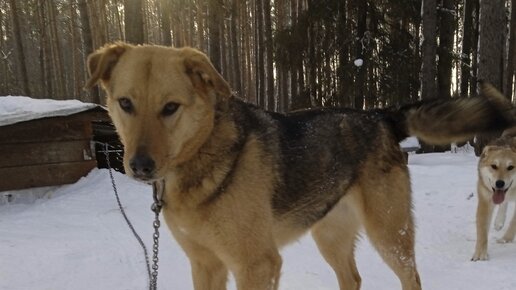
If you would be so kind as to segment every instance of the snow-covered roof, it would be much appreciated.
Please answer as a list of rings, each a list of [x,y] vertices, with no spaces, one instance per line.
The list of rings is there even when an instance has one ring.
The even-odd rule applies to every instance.
[[[400,142],[400,146],[405,149],[412,149],[414,148],[419,149],[421,146],[417,138],[415,137],[407,137],[407,138]]]
[[[86,103],[76,100],[63,100],[41,99],[37,99],[21,96],[2,96],[0,99],[0,126],[3,126],[36,119],[59,116],[66,116],[92,109],[101,106],[91,103]]]

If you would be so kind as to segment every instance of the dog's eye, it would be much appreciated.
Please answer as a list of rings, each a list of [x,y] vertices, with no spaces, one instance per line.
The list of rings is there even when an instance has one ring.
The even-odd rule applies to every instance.
[[[511,165],[507,167],[507,170],[510,171],[514,169],[514,166]]]
[[[179,104],[172,102],[168,102],[163,108],[161,112],[161,115],[164,116],[170,116],[174,114],[177,110],[179,108]]]
[[[130,99],[123,97],[118,99],[118,102],[122,110],[128,113],[132,113],[134,110],[133,104],[132,103]]]
[[[493,165],[495,164],[491,165],[491,167],[495,170],[499,169],[498,168],[497,165]]]

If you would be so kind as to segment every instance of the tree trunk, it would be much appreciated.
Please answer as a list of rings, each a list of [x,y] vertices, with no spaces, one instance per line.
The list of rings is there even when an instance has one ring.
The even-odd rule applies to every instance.
[[[314,27],[318,24],[313,21],[308,21],[308,31],[306,40],[307,44],[308,54],[306,64],[307,68],[307,89],[306,91],[307,97],[314,101],[315,101],[316,106],[320,106],[317,103],[317,75],[318,61],[316,58],[316,54],[317,40],[316,27]],[[308,0],[308,6],[307,11],[312,11],[313,0]]]
[[[438,80],[438,84],[439,96],[446,97],[451,95],[452,65],[453,44],[454,32],[454,15],[452,14],[454,11],[454,0],[442,0],[442,9],[439,10],[439,39],[438,56],[439,54],[438,63],[438,72],[437,76]]]
[[[199,48],[203,49],[201,50],[206,50],[204,32],[204,23],[205,19],[204,14],[204,1],[200,3],[197,3],[197,9],[196,13],[197,17],[198,33],[198,42]]]
[[[245,81],[244,83],[246,96],[246,100],[255,104],[257,103],[256,90],[256,82],[253,77],[255,68],[253,64],[253,58],[251,45],[252,39],[251,37],[252,33],[252,27],[251,23],[245,23],[243,30],[244,41],[245,61]],[[248,3],[243,3],[243,11],[242,15],[248,15],[252,9],[252,5],[248,5]]]
[[[292,57],[291,80],[291,88],[292,92],[291,105],[291,109],[294,110],[309,108],[311,107],[311,100],[309,95],[306,90],[305,83],[305,69],[303,63],[302,51],[303,47],[297,47],[293,46],[289,48],[289,50]],[[292,11],[293,15],[292,26],[294,27],[299,24],[299,18],[303,11],[303,1],[292,1]],[[298,37],[305,39],[307,38],[305,29],[294,33],[299,33]]]
[[[264,21],[263,0],[255,0],[255,13],[256,17],[255,19],[256,23],[255,30],[255,48],[256,68],[257,96],[257,103],[260,107],[265,108],[266,103],[265,98],[265,91],[266,87],[265,78],[265,70],[264,47],[265,47],[264,40]]]
[[[90,23],[89,11],[86,0],[79,0],[78,5],[80,16],[81,28],[84,48],[84,52],[83,59],[85,59],[88,54],[93,52],[93,40]],[[90,101],[94,103],[100,104],[101,103],[100,99],[100,95],[98,87],[95,87],[90,90]]]
[[[125,0],[124,4],[125,14],[124,20],[125,24],[125,33],[126,41],[130,43],[137,44],[144,44],[144,35],[143,12],[143,0]]]
[[[170,11],[171,9],[170,0],[161,0],[161,11],[160,18],[161,22],[162,42],[163,45],[170,46],[172,45],[171,33],[170,18]]]
[[[79,66],[80,60],[78,60],[78,40],[76,27],[77,13],[76,14],[77,9],[76,5],[73,0],[69,2],[70,16],[70,22],[69,26],[71,38],[70,42],[71,42],[72,74],[72,81],[71,86],[72,90],[72,96],[70,97],[76,98],[80,98],[81,94],[80,75],[80,71],[82,71],[82,67]]]
[[[21,93],[27,96],[31,96],[31,94],[28,79],[27,68],[25,60],[25,54],[23,46],[22,37],[20,26],[20,23],[16,1],[17,0],[10,0],[10,4],[11,8],[13,24],[13,37],[15,40],[16,53],[18,60],[18,70],[19,72]]]
[[[219,16],[222,14],[218,0],[209,0],[208,15],[209,42],[209,55],[212,62],[216,69],[220,72],[222,67],[221,59],[220,44],[220,30],[219,23],[220,21]]]
[[[51,98],[53,90],[52,76],[52,67],[50,57],[51,59],[50,46],[50,41],[47,30],[48,24],[47,17],[45,11],[45,7],[44,0],[39,0],[38,3],[40,9],[38,9],[38,25],[43,28],[41,29],[40,48],[40,64],[41,70],[44,89],[43,90],[43,97]]]
[[[470,90],[470,95],[476,94],[477,90],[477,84],[478,62],[478,50],[479,28],[479,0],[472,0],[473,8],[473,25],[474,29],[473,32],[472,51],[472,55],[471,62],[472,60],[471,71]]]
[[[422,47],[421,46],[421,34],[420,32],[422,24],[422,19],[418,17],[414,26],[413,34],[415,34],[414,56],[416,60],[413,66],[412,73],[415,76],[420,75],[421,71],[422,64],[421,51]],[[411,91],[411,100],[416,100],[420,98],[419,92],[421,87],[421,83],[420,81],[416,83],[415,82],[414,87]],[[420,1],[417,7],[417,11],[421,11],[422,7],[422,3]]]
[[[365,36],[367,21],[367,1],[358,1],[357,20],[357,36],[358,40],[356,42],[356,56],[355,60],[360,59],[362,60],[362,64],[358,66],[355,65],[355,70],[357,74],[355,84],[355,88],[354,108],[359,109],[363,109],[364,104],[364,100],[366,79],[366,71],[365,46],[364,48],[366,35]]]
[[[278,82],[278,110],[281,112],[288,112],[289,96],[289,90],[288,77],[289,73],[288,66],[284,64],[284,62],[280,61],[276,62],[277,66]],[[277,10],[278,24],[278,30],[284,30],[288,25],[289,20],[288,7],[289,7],[287,1],[282,2],[274,2]]]
[[[503,62],[504,58],[503,55],[505,23],[505,0],[480,0],[479,44],[478,51],[478,79],[488,81],[500,90],[502,90]],[[475,153],[479,156],[485,146],[494,136],[477,136],[475,144]]]
[[[471,55],[473,36],[475,27],[473,23],[474,2],[479,0],[465,0],[463,8],[464,9],[463,18],[463,34],[462,41],[461,66],[460,89],[460,96],[469,96],[469,84],[471,72]]]
[[[274,65],[273,54],[274,46],[272,34],[271,8],[271,0],[263,0],[264,19],[265,33],[265,44],[266,70],[266,87],[267,105],[267,109],[271,111],[276,111],[276,106],[275,101],[276,99],[274,87]]]
[[[8,77],[7,70],[7,58],[6,56],[8,52],[1,49],[0,50],[0,95],[7,95],[9,91],[8,86],[7,75]],[[5,28],[3,24],[5,17],[4,13],[6,12],[1,10],[3,9],[0,9],[0,48],[2,48],[6,47],[5,45],[7,36],[4,30]],[[2,7],[0,3],[0,8],[3,8]]]
[[[226,79],[229,79],[228,72],[227,74],[228,68],[228,58],[226,42],[225,21],[226,17],[223,13],[219,23],[220,40],[219,45],[220,43],[220,51],[221,61],[222,67],[221,65],[220,71],[221,75]]]
[[[56,85],[56,91],[54,91],[55,96],[61,99],[65,99],[67,96],[67,94],[64,81],[65,81],[64,69],[62,56],[61,45],[61,40],[58,34],[57,21],[56,15],[58,14],[56,7],[56,3],[52,1],[48,1],[47,5],[49,16],[49,24],[51,41],[50,42],[51,46],[52,60],[54,67],[52,76]]]
[[[125,35],[122,21],[121,16],[121,14],[119,6],[119,1],[121,0],[115,0],[114,3],[114,9],[115,9],[114,13],[115,17],[114,18],[116,22],[116,24],[118,35],[118,39],[125,39]],[[78,0],[81,1],[83,0]]]
[[[242,88],[240,64],[240,55],[239,57],[240,49],[240,43],[237,32],[240,22],[237,20],[239,19],[238,14],[239,9],[238,5],[239,1],[237,0],[232,0],[231,5],[231,22],[230,26],[232,46],[232,54],[231,58],[233,62],[233,65],[231,70],[233,74],[233,88],[238,94],[242,94]]]
[[[423,0],[423,9],[422,23],[423,27],[422,56],[421,83],[421,96],[423,99],[434,98],[437,96],[436,75],[435,59],[436,53],[436,26],[437,22],[436,5],[436,0]]]
[[[351,83],[351,77],[349,73],[349,50],[347,42],[349,42],[349,34],[347,28],[347,1],[339,1],[339,14],[337,28],[337,42],[340,43],[338,61],[339,59],[338,74],[338,100],[336,101],[336,105],[341,106],[349,106],[348,97],[350,93]]]
[[[436,54],[437,50],[436,39],[437,17],[436,8],[436,0],[423,0],[422,7],[422,32],[423,36],[421,53],[422,53],[421,84],[421,95],[422,99],[429,99],[437,97],[438,95],[436,80]],[[435,148],[431,145],[426,144],[422,142],[421,151],[424,152],[433,152]]]
[[[505,79],[504,95],[511,100],[514,96],[513,85],[513,80],[516,73],[516,0],[511,0],[511,9],[510,32],[509,41],[508,54],[505,72]]]

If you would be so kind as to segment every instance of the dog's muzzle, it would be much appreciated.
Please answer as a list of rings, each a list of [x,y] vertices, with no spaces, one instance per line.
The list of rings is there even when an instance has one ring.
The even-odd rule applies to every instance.
[[[155,171],[155,163],[153,159],[146,153],[136,153],[130,161],[129,164],[131,170],[134,178],[139,179],[143,181],[147,181],[153,179]]]

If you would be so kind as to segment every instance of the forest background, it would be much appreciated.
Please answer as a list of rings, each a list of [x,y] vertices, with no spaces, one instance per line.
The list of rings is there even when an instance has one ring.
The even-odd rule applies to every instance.
[[[102,104],[103,99],[99,90],[83,91],[86,78],[85,60],[88,54],[107,43],[121,40],[136,44],[144,43],[195,47],[207,53],[216,67],[229,82],[237,95],[268,110],[283,112],[312,107],[343,106],[364,109],[388,107],[426,98],[475,95],[477,91],[477,79],[483,79],[492,83],[511,100],[515,96],[516,44],[516,0],[54,0],[9,0],[0,2],[0,95],[23,95],[37,98],[76,99]],[[489,138],[477,138],[480,147]]]

